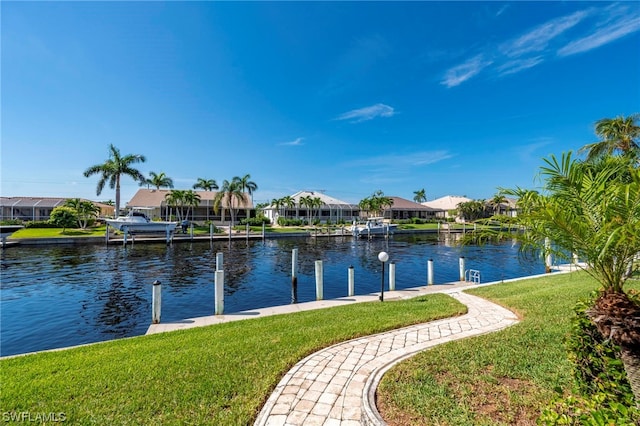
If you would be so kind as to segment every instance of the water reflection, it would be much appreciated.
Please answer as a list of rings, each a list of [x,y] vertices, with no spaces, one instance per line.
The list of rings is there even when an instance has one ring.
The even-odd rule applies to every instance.
[[[225,313],[291,303],[291,251],[298,247],[298,298],[300,302],[315,300],[315,260],[324,260],[325,299],[347,296],[347,273],[349,266],[355,266],[356,294],[364,294],[379,291],[381,265],[377,258],[379,251],[387,251],[396,265],[396,287],[400,289],[426,284],[427,260],[434,259],[434,282],[442,283],[458,280],[458,256],[466,256],[467,268],[480,270],[484,282],[544,272],[541,264],[519,262],[517,248],[510,244],[463,248],[450,244],[455,234],[436,235],[397,235],[391,239],[355,240],[349,237],[280,239],[261,241],[215,241],[152,245],[138,244],[128,247],[93,245],[84,246],[14,247],[1,251],[1,354],[6,355],[142,334],[147,330],[151,317],[151,286],[156,279],[163,283],[162,321],[175,321],[214,313],[214,274],[216,266],[216,253],[223,252],[225,276]]]

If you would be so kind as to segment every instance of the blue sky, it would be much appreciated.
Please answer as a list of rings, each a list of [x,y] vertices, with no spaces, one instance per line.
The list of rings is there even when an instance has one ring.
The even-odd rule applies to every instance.
[[[85,178],[82,174],[87,167],[107,160],[109,143],[125,154],[144,154],[148,162],[138,165],[143,174],[165,172],[179,189],[189,189],[199,177],[221,181],[249,173],[259,188],[253,197],[257,203],[303,190],[322,190],[334,197],[355,203],[377,190],[412,200],[414,191],[424,188],[429,200],[446,195],[464,195],[476,199],[491,198],[499,187],[536,187],[535,177],[544,157],[576,149],[596,140],[592,126],[597,119],[640,112],[640,2],[631,2],[187,2],[1,2],[1,196],[63,196],[102,200],[115,199],[109,187],[96,196],[97,177]],[[140,186],[127,177],[123,180],[122,201],[128,201]]]

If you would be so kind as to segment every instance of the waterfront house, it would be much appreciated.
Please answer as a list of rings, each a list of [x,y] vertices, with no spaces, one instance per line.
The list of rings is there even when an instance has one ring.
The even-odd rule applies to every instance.
[[[349,223],[359,218],[360,212],[358,205],[349,203],[335,198],[318,191],[300,191],[290,196],[293,203],[288,206],[283,205],[277,206],[273,204],[263,208],[264,215],[275,225],[280,217],[291,219],[299,219],[311,222],[317,219],[322,223],[336,223],[341,221],[345,223]],[[317,207],[310,208],[300,201],[306,197],[319,198],[322,204]]]
[[[217,213],[213,210],[214,204],[214,200],[219,191],[193,191],[200,197],[200,201],[198,205],[193,207],[183,207],[185,214],[189,208],[189,220],[200,222],[209,221],[219,224],[225,223],[231,220],[231,216],[230,207],[234,209],[236,223],[245,218],[251,216],[251,212],[255,212],[253,206],[250,196],[245,193],[242,201],[232,197],[230,205],[228,200],[223,200]],[[177,220],[177,206],[172,206],[168,205],[166,197],[173,190],[169,189],[139,189],[129,202],[126,205],[126,210],[130,210],[142,212],[152,219],[173,220]]]
[[[386,219],[399,220],[403,220],[415,218],[422,219],[432,219],[436,217],[437,209],[399,197],[394,196],[390,197],[393,202],[392,206],[385,209],[384,216]]]
[[[54,208],[64,205],[70,198],[54,197],[0,197],[0,220],[44,221],[48,220]],[[114,207],[107,204],[90,201],[100,209],[99,217],[113,216]]]
[[[449,218],[456,218],[458,214],[457,212],[458,204],[465,202],[473,201],[467,197],[461,196],[453,196],[449,195],[434,200],[421,203],[423,205],[431,208],[435,210],[435,216],[438,218],[448,219]]]

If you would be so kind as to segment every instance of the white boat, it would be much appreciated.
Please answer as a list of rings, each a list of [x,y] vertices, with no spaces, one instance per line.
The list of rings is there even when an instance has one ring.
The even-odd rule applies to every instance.
[[[113,228],[120,231],[125,231],[135,233],[168,232],[166,231],[173,232],[177,226],[177,222],[155,221],[151,221],[145,214],[138,212],[130,212],[128,215],[119,217],[115,219],[106,219],[107,224]]]
[[[350,229],[353,236],[358,237],[366,237],[380,235],[388,235],[393,234],[398,225],[385,222],[383,217],[372,217],[361,223],[354,222]]]

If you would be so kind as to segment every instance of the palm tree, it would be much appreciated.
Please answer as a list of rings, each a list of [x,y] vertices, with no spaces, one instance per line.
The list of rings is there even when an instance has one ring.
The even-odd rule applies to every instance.
[[[494,213],[494,215],[499,213],[500,207],[502,205],[506,203],[507,202],[507,198],[502,194],[499,193],[495,195],[494,196],[488,203],[492,208]]]
[[[637,139],[640,137],[640,127],[637,122],[640,118],[640,114],[633,114],[627,117],[619,116],[615,118],[606,118],[599,120],[595,123],[595,132],[601,139],[601,141],[585,145],[578,152],[586,152],[586,162],[592,162],[605,156],[609,156],[617,153],[629,157],[633,160],[640,161],[640,144]]]
[[[233,205],[236,204],[239,206],[245,201],[244,191],[243,193],[240,186],[237,182],[224,180],[219,192],[216,195],[214,199],[214,212],[217,214],[222,205],[222,219],[224,222],[224,211],[225,205],[230,210],[231,218],[230,230],[233,226],[235,221],[235,215],[237,208]]]
[[[253,193],[259,188],[255,182],[249,180],[250,178],[250,174],[246,174],[241,178],[237,176],[233,177],[232,181],[236,183],[240,188],[243,193],[247,191],[250,196],[251,202],[253,205]],[[246,217],[249,218],[249,207],[246,210]]]
[[[183,220],[184,211],[183,211],[185,203],[186,195],[186,190],[173,190],[165,195],[165,199],[168,207],[174,207],[176,211],[176,215],[178,220],[179,221]]]
[[[64,205],[73,209],[76,213],[79,227],[85,230],[88,224],[89,220],[94,219],[99,214],[100,210],[95,204],[90,201],[82,200],[79,198],[67,199]]]
[[[472,221],[483,218],[485,215],[485,207],[486,205],[484,200],[471,200],[473,201],[463,202],[459,203],[457,206],[460,216],[466,220]]]
[[[316,210],[318,221],[320,218],[320,209],[324,204],[324,203],[320,197],[315,197],[311,198],[311,208],[314,209],[318,209]]]
[[[192,190],[187,190],[184,194],[184,204],[187,208],[186,220],[188,220],[190,210],[193,213],[194,208],[200,204],[201,198],[199,194]],[[195,220],[195,218],[192,213],[192,219]]]
[[[140,182],[140,185],[154,186],[158,190],[163,187],[168,188],[174,188],[173,180],[169,177],[163,172],[157,174],[154,172],[150,172],[150,177],[142,182]]]
[[[305,207],[307,210],[307,216],[309,220],[309,224],[311,222],[312,218],[312,207],[313,203],[312,198],[309,194],[309,196],[301,196],[299,199],[299,204],[301,207]]]
[[[624,286],[633,271],[640,268],[633,260],[640,251],[640,170],[623,157],[605,156],[590,162],[575,161],[570,152],[563,154],[559,161],[555,156],[545,159],[540,174],[544,181],[543,189],[548,196],[535,191],[518,189],[502,190],[504,194],[518,196],[519,215],[515,218],[523,231],[506,235],[521,242],[521,251],[537,255],[550,251],[557,258],[570,260],[574,253],[587,265],[585,271],[600,283],[602,290],[587,314],[605,339],[610,339],[621,348],[621,358],[636,401],[640,402],[640,353],[637,349],[640,345],[640,307],[624,292]],[[554,243],[550,248],[544,243],[547,238]],[[486,235],[492,231],[479,231]],[[506,236],[499,232],[493,236]]]
[[[295,207],[296,203],[294,198],[291,196],[287,195],[287,196],[281,198],[282,207],[286,208],[285,209],[285,215],[284,213],[285,218],[287,217],[286,210],[286,209],[290,209]]]
[[[280,216],[281,213],[281,209],[283,205],[283,201],[282,198],[276,198],[272,199],[271,203],[277,211]]]
[[[219,188],[216,181],[213,179],[198,178],[196,183],[193,185],[193,189],[201,189],[207,191],[218,190]],[[209,221],[209,198],[207,198],[207,205],[206,209],[207,211],[207,215],[206,220]]]
[[[414,194],[414,198],[413,198],[416,203],[421,203],[427,201],[426,192],[424,188],[413,192],[415,193]]]
[[[233,182],[235,182],[239,185],[242,192],[247,192],[251,197],[258,188],[257,184],[255,182],[248,180],[251,178],[250,174],[246,174],[241,178],[237,176],[233,177]]]
[[[193,185],[193,189],[201,189],[205,191],[210,191],[219,189],[217,183],[214,179],[210,179],[198,178],[196,184]]]
[[[102,164],[98,164],[90,167],[83,172],[84,176],[88,177],[95,174],[101,174],[97,187],[96,194],[100,195],[106,183],[109,182],[109,187],[115,190],[115,215],[118,216],[120,211],[120,201],[121,179],[122,175],[130,176],[135,180],[140,182],[146,179],[139,170],[132,168],[132,164],[146,162],[145,156],[131,154],[122,156],[117,148],[112,143],[109,147],[109,159]]]

